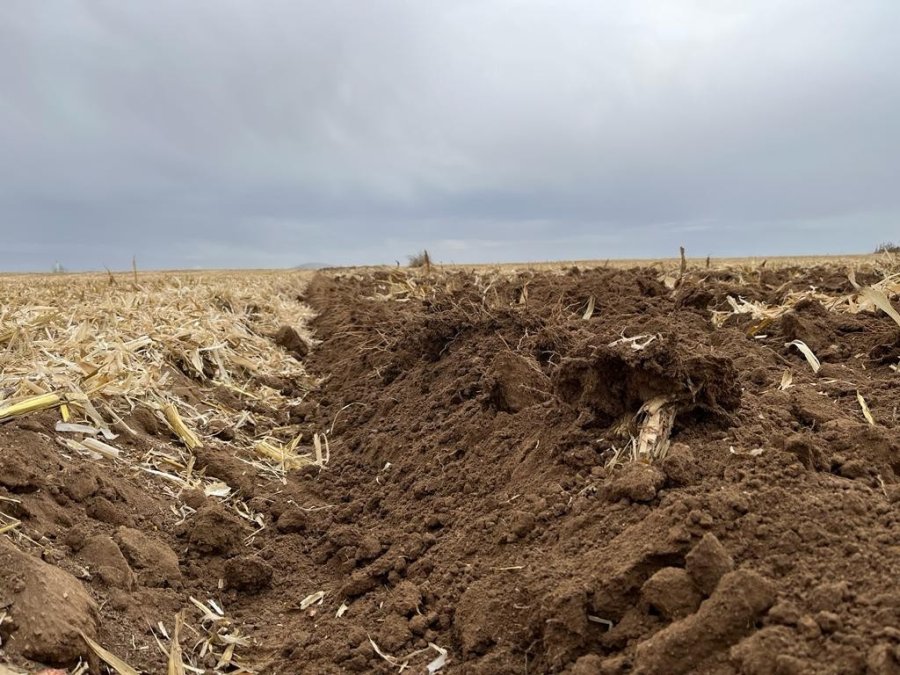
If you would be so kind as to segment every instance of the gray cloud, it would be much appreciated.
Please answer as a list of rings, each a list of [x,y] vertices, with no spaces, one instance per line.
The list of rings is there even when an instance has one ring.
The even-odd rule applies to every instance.
[[[287,266],[310,260],[335,263],[390,262],[427,245],[438,259],[461,261],[670,255],[682,243],[698,255],[863,251],[897,235],[900,193],[894,185],[900,164],[899,4],[886,0],[638,0],[634,1],[416,0],[242,2],[210,0],[122,3],[115,0],[7,0],[0,9],[0,269],[47,269],[56,259],[73,268],[127,267],[134,253],[145,267],[222,266]]]

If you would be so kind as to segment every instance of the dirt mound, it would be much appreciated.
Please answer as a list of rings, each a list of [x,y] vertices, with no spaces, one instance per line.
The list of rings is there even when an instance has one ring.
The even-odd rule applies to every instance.
[[[333,517],[363,528],[382,543],[382,557],[352,562],[351,582],[340,594],[356,615],[395,625],[388,598],[400,584],[415,584],[421,601],[409,631],[384,635],[403,654],[431,639],[451,648],[461,672],[563,671],[590,672],[774,672],[776,667],[838,672],[864,670],[870,656],[897,626],[897,616],[868,615],[868,601],[886,602],[888,569],[900,561],[895,495],[899,472],[889,459],[890,404],[879,394],[879,427],[848,410],[857,387],[871,398],[888,372],[875,373],[837,348],[829,357],[844,377],[815,377],[798,353],[782,346],[787,340],[808,338],[819,350],[885,330],[884,322],[869,315],[837,315],[812,302],[798,305],[767,337],[750,334],[741,315],[716,328],[708,309],[722,293],[716,280],[668,290],[650,272],[597,270],[567,275],[527,275],[486,284],[464,274],[443,280],[435,296],[399,303],[380,299],[377,279],[318,277],[306,294],[320,314],[315,330],[324,343],[310,355],[309,368],[330,376],[320,403],[323,417],[338,415],[333,438],[341,474],[312,483],[320,500],[344,502]],[[656,469],[609,468],[609,458],[635,433],[635,412],[659,395],[677,403],[672,452]],[[841,617],[840,630],[810,634],[801,627],[818,616],[807,598],[817,583],[837,579],[854,588],[853,600],[843,600],[830,610]],[[786,644],[756,637],[784,626],[766,612],[774,603],[793,602],[800,613]],[[791,272],[771,278],[786,291],[803,287]],[[743,293],[773,302],[771,286],[744,286]],[[779,389],[786,369],[794,374],[791,388]],[[351,649],[341,667],[362,662]],[[596,306],[590,319],[582,318],[590,297]],[[340,548],[321,555],[332,566]],[[864,572],[846,558],[849,548]],[[847,280],[828,282],[844,291]]]
[[[146,672],[165,672],[163,622],[170,633],[179,610],[220,651],[195,662],[215,671],[226,633],[244,662],[260,673],[395,672],[406,663],[411,672],[484,673],[890,673],[900,666],[900,597],[892,582],[900,563],[900,447],[895,435],[897,331],[883,314],[836,312],[817,299],[770,318],[753,317],[735,298],[771,305],[814,286],[839,295],[854,292],[846,277],[831,270],[761,270],[750,277],[715,271],[674,281],[651,270],[573,270],[562,273],[484,274],[320,273],[302,294],[318,313],[314,344],[285,345],[319,381],[318,388],[288,410],[264,411],[245,397],[249,424],[260,415],[318,442],[330,460],[318,466],[299,461],[284,473],[258,470],[230,444],[227,428],[216,430],[192,454],[190,468],[235,489],[226,500],[196,489],[163,488],[123,465],[70,456],[54,440],[55,413],[41,413],[0,427],[0,511],[21,522],[19,543],[45,583],[2,599],[14,623],[0,622],[0,657],[70,666],[88,651],[68,626],[97,627],[91,637]],[[650,465],[628,461],[647,403],[661,400],[673,410],[669,451]],[[24,648],[28,610],[61,594],[71,594],[78,616],[62,616],[52,649],[28,653]],[[128,441],[143,454],[173,442],[150,431]],[[789,341],[803,339],[824,364],[816,374]],[[868,403],[874,426],[862,414],[858,395]],[[198,401],[227,394],[197,389]],[[273,388],[291,391],[291,382],[271,381]]]

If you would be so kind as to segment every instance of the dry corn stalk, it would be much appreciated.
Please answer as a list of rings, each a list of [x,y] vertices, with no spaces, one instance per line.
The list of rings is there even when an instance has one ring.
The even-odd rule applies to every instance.
[[[167,675],[185,675],[185,671],[180,643],[180,635],[183,622],[183,613],[179,612],[175,617],[175,624],[168,657]]]
[[[119,675],[140,675],[138,671],[121,659],[102,647],[83,632],[79,631],[80,635],[86,643],[96,655]]]
[[[163,413],[166,420],[174,432],[190,450],[200,447],[202,447],[202,443],[195,433],[187,427],[175,406],[170,403],[163,406]]]
[[[301,454],[297,452],[297,447],[302,436],[298,436],[286,446],[279,444],[275,441],[263,439],[257,442],[254,446],[254,451],[260,456],[277,464],[279,470],[283,472],[296,469],[313,464],[315,463],[308,454]]]
[[[0,422],[31,413],[51,408],[56,407],[62,404],[62,399],[59,395],[50,393],[30,397],[16,403],[0,408]]]
[[[651,399],[642,405],[636,416],[641,421],[635,447],[635,460],[648,463],[665,457],[669,446],[669,440],[676,413],[675,404],[667,397],[659,396]]]

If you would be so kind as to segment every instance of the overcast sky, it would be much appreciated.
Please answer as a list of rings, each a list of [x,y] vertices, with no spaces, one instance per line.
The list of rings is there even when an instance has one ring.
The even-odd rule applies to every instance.
[[[674,256],[680,243],[695,255],[758,255],[865,251],[900,234],[900,8],[899,0],[284,0],[161,0],[145,1],[2,0],[0,18],[0,270],[47,270],[57,261],[72,269],[128,268],[136,254],[139,267],[282,267],[311,261],[335,264],[393,262],[425,246],[443,262]]]

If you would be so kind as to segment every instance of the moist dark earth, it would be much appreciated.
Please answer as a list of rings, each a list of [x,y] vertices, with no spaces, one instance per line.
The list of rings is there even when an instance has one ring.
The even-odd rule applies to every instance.
[[[82,657],[100,671],[79,630],[145,673],[166,673],[166,658],[152,631],[184,609],[187,624],[201,625],[190,597],[214,600],[249,643],[235,648],[235,660],[256,673],[355,673],[428,672],[427,666],[446,649],[442,673],[711,674],[900,673],[900,445],[897,420],[900,329],[886,314],[828,309],[818,296],[797,296],[808,289],[834,297],[855,293],[844,269],[818,267],[803,269],[692,272],[667,285],[654,269],[581,269],[491,276],[472,272],[328,271],[315,274],[301,299],[319,314],[311,328],[319,342],[301,353],[312,387],[304,401],[287,410],[256,411],[329,436],[330,460],[325,468],[305,467],[278,481],[241,462],[223,437],[204,436],[194,467],[231,485],[267,524],[257,535],[221,501],[190,491],[167,497],[127,467],[67,456],[53,440],[57,412],[41,412],[0,426],[0,510],[22,521],[20,537],[0,540],[0,660],[24,667],[71,667]],[[632,462],[624,455],[641,405],[661,395],[678,405],[669,450],[658,462]],[[766,321],[733,312],[716,327],[713,311],[731,312],[730,297],[792,308]],[[149,420],[128,443],[141,449],[176,442]],[[198,656],[196,628],[182,632],[182,647],[198,667],[215,669],[215,660]],[[817,374],[790,341],[806,343],[823,363]],[[857,272],[857,283],[872,284],[881,276]],[[864,417],[858,393],[870,408],[874,425]],[[322,590],[321,602],[302,602]]]

